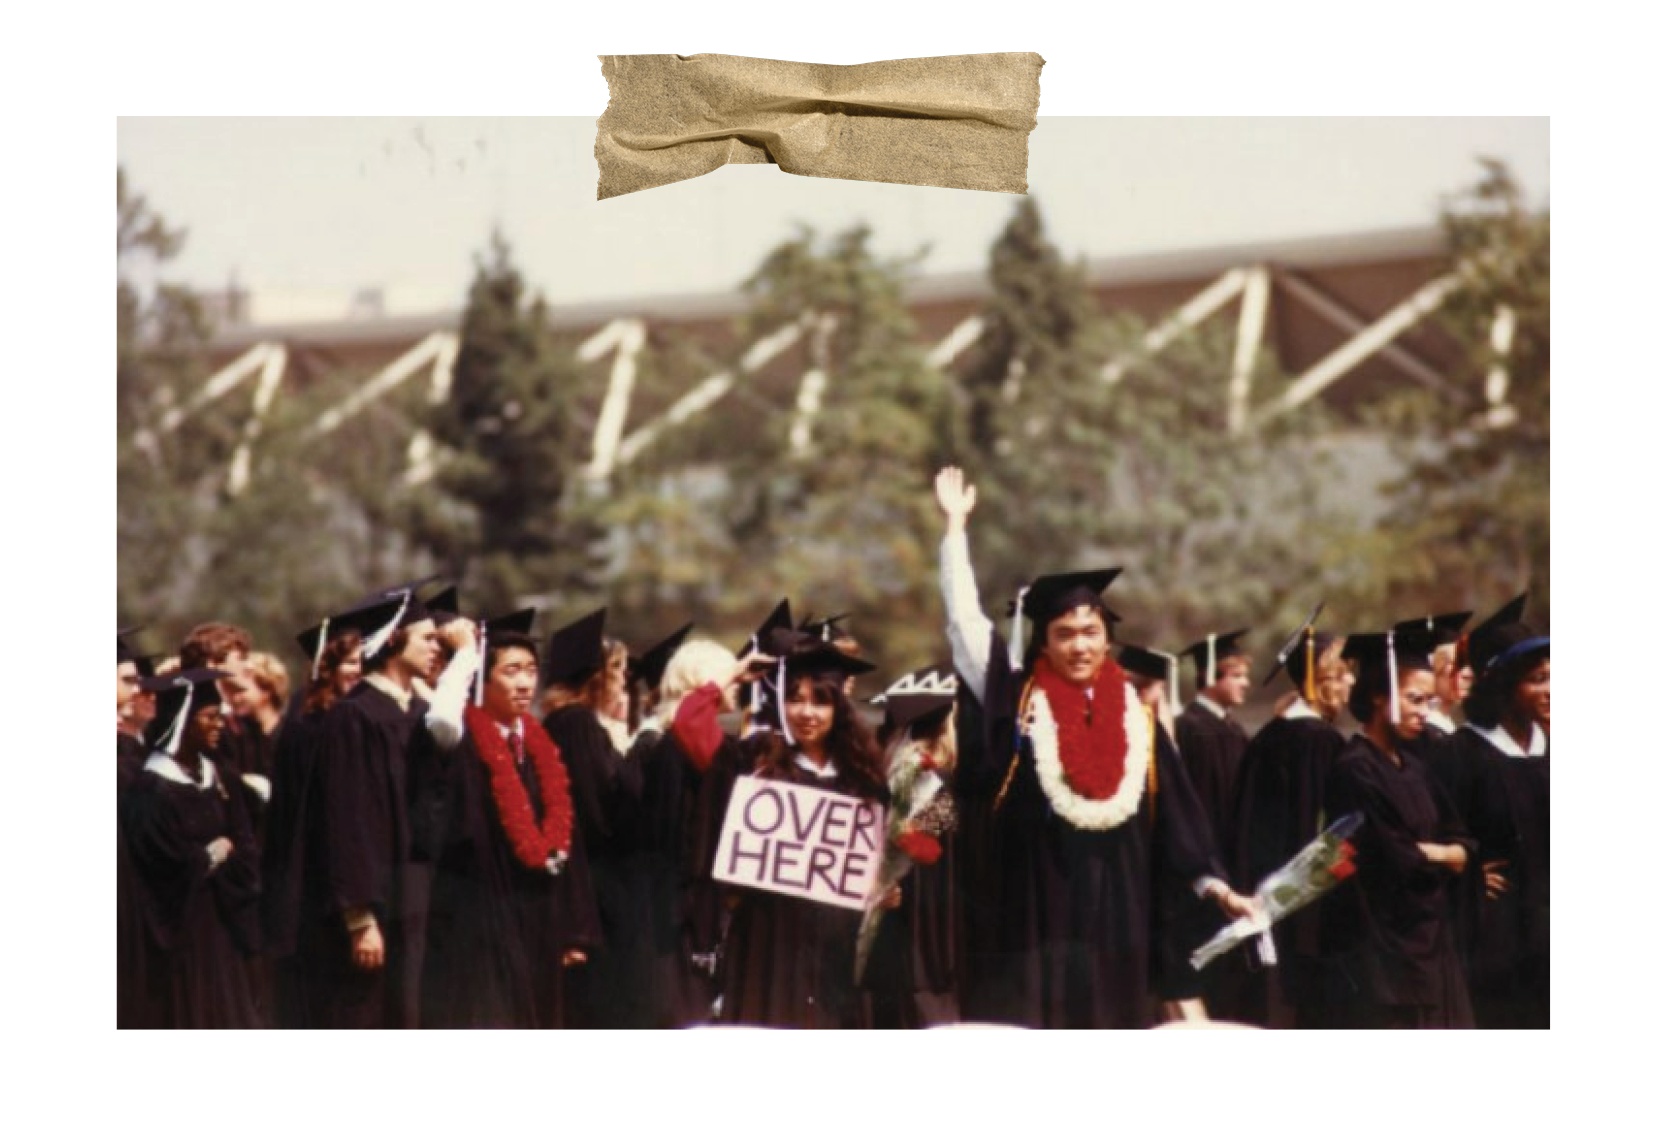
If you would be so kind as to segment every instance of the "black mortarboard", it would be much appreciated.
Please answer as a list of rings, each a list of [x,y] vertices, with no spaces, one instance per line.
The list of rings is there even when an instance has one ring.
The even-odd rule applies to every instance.
[[[461,616],[456,584],[447,587],[424,602],[423,607],[428,616],[438,625],[443,625]]]
[[[1398,688],[1396,678],[1402,669],[1430,669],[1430,655],[1437,643],[1434,631],[1416,622],[1404,629],[1399,624],[1390,632],[1358,633],[1347,636],[1341,655],[1344,659],[1355,661],[1358,667],[1357,688],[1372,689],[1383,687],[1386,681],[1392,722],[1399,722]]]
[[[799,631],[813,635],[824,641],[831,641],[837,638],[848,637],[849,633],[837,623],[849,618],[849,612],[821,618],[811,618],[804,621],[799,627]]]
[[[384,644],[393,631],[389,627],[401,613],[402,600],[399,596],[387,597],[377,595],[341,613],[335,614],[297,635],[296,640],[312,666],[312,676],[316,678],[324,647],[332,640],[346,632],[357,632],[365,643],[364,655],[370,656],[369,637],[387,630],[378,645]]]
[[[1526,591],[1512,599],[1492,615],[1475,626],[1461,644],[1457,659],[1461,665],[1467,665],[1478,673],[1485,672],[1493,660],[1513,645],[1532,636],[1532,631],[1522,620],[1528,595]]]
[[[639,657],[633,657],[628,660],[627,670],[630,680],[642,682],[649,690],[658,688],[671,658],[694,627],[694,622],[689,622],[647,650]]]
[[[431,574],[418,579],[379,590],[360,604],[368,604],[374,601],[403,600],[405,604],[404,612],[399,621],[399,627],[431,618],[428,605],[417,598],[417,592],[438,579],[440,574]],[[440,600],[446,596],[442,593],[436,596],[435,600]],[[455,596],[451,599],[455,605]]]
[[[578,686],[605,664],[603,637],[607,611],[604,607],[575,621],[551,634],[547,648],[544,667],[546,679],[553,683]]]
[[[1182,650],[1178,655],[1192,658],[1207,685],[1216,680],[1216,667],[1221,660],[1229,657],[1249,655],[1239,646],[1239,639],[1249,630],[1241,629],[1222,634],[1212,634]]]
[[[773,631],[779,629],[793,630],[793,625],[789,599],[783,598],[764,621],[754,632],[748,642],[735,652],[737,659],[743,660],[753,652],[762,649],[765,637]]]
[[[1024,615],[1037,624],[1045,625],[1071,609],[1084,604],[1103,606],[1101,595],[1122,571],[1120,567],[1084,571],[1050,574],[1036,578],[1022,593],[1022,608]]]
[[[117,638],[118,644],[118,665],[127,662],[136,660],[136,654],[133,648],[125,638],[140,630],[144,626],[135,626],[118,630]]]
[[[537,612],[536,608],[527,608],[479,622],[489,645],[494,636],[530,637]]]
[[[1399,622],[1395,627],[1398,638],[1420,628],[1434,637],[1432,648],[1457,641],[1465,624],[1473,614],[1469,611],[1437,615]]]
[[[156,712],[147,731],[147,743],[171,755],[177,750],[189,712],[221,701],[220,694],[214,682],[229,677],[229,673],[209,668],[199,668],[159,677],[147,677],[140,681],[141,688],[156,696]]]
[[[145,653],[135,653],[131,658],[140,677],[156,677],[155,668],[156,664],[170,654],[162,652],[149,652]]]
[[[766,635],[762,643],[765,652],[781,658],[782,676],[799,674],[857,676],[874,670],[876,666],[868,661],[847,654],[831,643],[801,632],[777,629]]]
[[[889,686],[885,691],[873,698],[872,703],[884,706],[888,722],[895,727],[916,726],[934,722],[951,708],[955,702],[958,686],[957,677],[952,667],[940,664],[911,672]]]
[[[1167,680],[1169,676],[1169,667],[1174,658],[1139,646],[1125,645],[1120,648],[1116,660],[1117,664],[1132,673],[1154,680]]]
[[[1313,700],[1313,681],[1309,675],[1308,668],[1311,658],[1317,658],[1319,652],[1331,639],[1328,635],[1322,641],[1313,626],[1324,607],[1323,600],[1313,609],[1304,622],[1288,635],[1275,657],[1275,662],[1261,684],[1265,688],[1283,668],[1307,700]]]

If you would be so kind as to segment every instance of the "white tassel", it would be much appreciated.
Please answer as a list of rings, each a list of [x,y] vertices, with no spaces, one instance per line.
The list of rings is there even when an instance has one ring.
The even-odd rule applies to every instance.
[[[1216,681],[1216,634],[1212,633],[1207,636],[1207,660],[1205,674],[1205,687],[1213,686]]]
[[[1180,689],[1179,658],[1169,654],[1162,654],[1166,659],[1166,674],[1169,690],[1171,711],[1178,714],[1181,710]]]
[[[486,621],[481,621],[478,630],[477,641],[478,664],[475,672],[474,693],[474,704],[478,708],[483,706],[484,688],[487,662],[486,657],[487,628]]]
[[[389,623],[363,642],[362,660],[368,661],[374,658],[388,642],[399,627],[413,596],[412,592],[408,591],[403,594],[400,606]]]
[[[793,731],[787,727],[787,657],[783,657],[775,663],[775,719],[782,728],[782,736],[787,737],[788,744],[799,744],[793,737]]]
[[[312,672],[312,680],[319,679],[323,653],[328,640],[330,617],[325,617],[322,622],[313,661]]]
[[[1024,633],[1024,602],[1029,591],[1029,585],[1019,588],[1014,605],[1014,610],[1009,634],[1008,647],[1010,664],[1016,669],[1022,669],[1025,646]]]
[[[1390,713],[1391,724],[1398,727],[1400,719],[1398,673],[1393,630],[1387,634],[1388,667],[1389,681]]]

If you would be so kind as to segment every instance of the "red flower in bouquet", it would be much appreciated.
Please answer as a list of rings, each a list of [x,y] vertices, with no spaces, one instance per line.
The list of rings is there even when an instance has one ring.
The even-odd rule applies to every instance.
[[[935,864],[942,856],[942,846],[938,840],[928,833],[916,831],[908,831],[901,834],[896,841],[897,847],[917,863],[924,865]]]

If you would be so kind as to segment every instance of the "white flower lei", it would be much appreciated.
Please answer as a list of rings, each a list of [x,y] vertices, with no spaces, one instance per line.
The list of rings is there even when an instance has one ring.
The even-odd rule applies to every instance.
[[[1054,811],[1076,827],[1086,830],[1107,830],[1118,827],[1137,811],[1144,791],[1148,760],[1151,749],[1151,730],[1144,707],[1129,689],[1126,693],[1124,721],[1127,746],[1123,776],[1116,791],[1109,797],[1097,800],[1086,798],[1071,789],[1066,779],[1059,753],[1058,729],[1045,693],[1038,689],[1031,694],[1029,732],[1037,774],[1042,788]]]

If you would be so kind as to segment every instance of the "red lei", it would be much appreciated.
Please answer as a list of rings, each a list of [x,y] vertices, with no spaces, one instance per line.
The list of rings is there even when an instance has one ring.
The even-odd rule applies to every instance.
[[[542,823],[535,822],[531,801],[510,752],[507,741],[491,714],[471,704],[465,708],[465,723],[477,753],[488,771],[492,796],[500,822],[517,860],[528,869],[544,869],[549,856],[570,852],[574,819],[566,769],[554,744],[536,722],[521,720],[525,750],[531,756],[545,808]]]
[[[1108,659],[1097,677],[1091,701],[1086,690],[1062,678],[1044,658],[1038,660],[1031,680],[1046,696],[1057,727],[1061,767],[1070,790],[1087,799],[1100,800],[1113,796],[1124,778],[1128,748],[1126,728],[1126,677],[1118,665]]]

